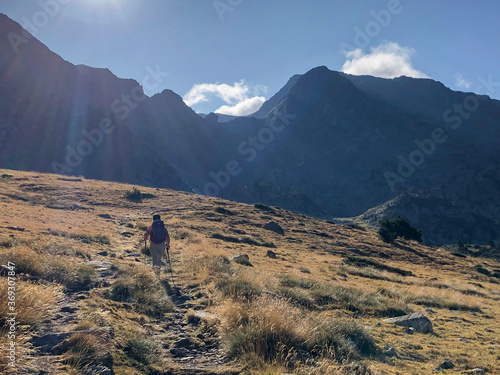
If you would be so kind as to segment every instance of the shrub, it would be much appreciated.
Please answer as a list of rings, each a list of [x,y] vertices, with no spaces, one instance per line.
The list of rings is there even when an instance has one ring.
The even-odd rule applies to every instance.
[[[285,301],[262,297],[248,304],[243,304],[232,306],[223,311],[222,334],[229,357],[242,357],[248,360],[282,364],[286,367],[292,368],[317,357],[333,357],[340,362],[346,359],[356,358],[363,354],[375,354],[377,350],[373,338],[361,327],[354,321],[342,320],[326,317],[320,319],[314,318],[306,312],[295,308]]]
[[[281,285],[285,287],[299,287],[303,289],[309,289],[316,285],[316,282],[312,280],[294,276],[288,275],[282,275],[278,277]]]
[[[113,285],[108,295],[109,298],[121,302],[133,302],[135,310],[138,312],[154,318],[159,318],[163,317],[165,313],[173,311],[175,306],[166,293],[165,289],[155,276],[152,270],[148,268],[135,266],[120,271],[122,275]]]
[[[41,327],[42,323],[55,309],[57,301],[62,298],[61,288],[55,288],[52,286],[34,284],[23,282],[18,280],[16,283],[16,324],[23,326],[29,326],[30,329],[36,330]],[[2,324],[8,316],[7,314],[11,312],[7,304],[8,298],[8,279],[4,277],[0,277],[0,301],[3,301],[0,305],[0,328],[3,328]]]
[[[217,282],[216,287],[218,289],[221,291],[224,297],[230,297],[238,299],[250,300],[260,295],[261,295],[262,291],[259,287],[255,285],[248,281],[239,279],[224,279]]]
[[[82,369],[87,366],[102,363],[105,358],[109,356],[109,347],[105,335],[103,335],[102,331],[97,331],[94,333],[90,333],[82,332],[73,334],[66,342],[68,349],[63,358],[63,362],[72,366],[78,369]]]
[[[314,300],[305,293],[299,290],[295,289],[282,287],[277,292],[278,295],[296,307],[300,307],[312,310],[314,307]]]
[[[129,357],[143,364],[148,365],[155,362],[161,353],[161,351],[158,343],[147,338],[142,335],[136,335],[128,339],[126,346],[124,350]]]
[[[300,272],[305,273],[311,274],[310,273],[312,272],[306,267],[300,266],[302,267],[299,267]]]
[[[143,198],[140,190],[135,187],[133,189],[125,192],[124,196],[127,200],[138,203],[142,202],[142,198]]]
[[[404,219],[400,215],[392,219],[384,219],[379,222],[380,228],[378,232],[379,236],[384,242],[391,243],[398,237],[404,238],[408,240],[415,240],[422,243],[422,234],[421,230],[417,229],[412,226]]]

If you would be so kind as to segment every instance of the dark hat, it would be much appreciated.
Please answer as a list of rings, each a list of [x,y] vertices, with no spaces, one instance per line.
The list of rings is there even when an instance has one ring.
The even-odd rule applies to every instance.
[[[161,218],[159,214],[155,214],[154,216],[153,214],[153,220],[161,220]]]

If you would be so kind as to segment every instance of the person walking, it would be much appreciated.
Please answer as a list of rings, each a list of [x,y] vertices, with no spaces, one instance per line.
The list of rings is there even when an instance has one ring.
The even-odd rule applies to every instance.
[[[153,268],[155,273],[159,275],[162,263],[161,260],[165,253],[165,249],[168,251],[170,247],[170,237],[167,229],[164,223],[161,219],[160,215],[156,214],[153,217],[153,222],[148,228],[144,236],[145,244],[149,238],[150,240],[150,245],[149,249],[153,260]]]

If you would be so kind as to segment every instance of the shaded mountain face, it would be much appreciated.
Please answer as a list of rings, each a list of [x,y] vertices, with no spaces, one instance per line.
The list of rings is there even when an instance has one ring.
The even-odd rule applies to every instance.
[[[498,143],[500,136],[500,102],[484,96],[452,91],[434,80],[406,78],[386,79],[364,76],[351,76],[319,66],[302,75],[296,75],[253,116],[238,118],[224,123],[202,118],[185,105],[180,96],[168,90],[147,98],[137,81],[118,78],[108,70],[73,65],[52,52],[6,16],[0,17],[0,80],[0,167],[53,172],[191,191],[249,203],[259,202],[279,206],[321,218],[356,217],[351,220],[374,224],[382,217],[400,214],[422,229],[426,242],[438,244],[460,240],[482,242],[500,237],[500,173]],[[13,48],[13,33],[25,39],[15,39]]]
[[[16,169],[33,169],[42,171],[81,175],[88,177],[188,190],[189,178],[195,182],[202,177],[198,171],[205,171],[215,159],[214,147],[206,133],[204,123],[182,100],[177,94],[167,90],[150,98],[144,95],[142,87],[134,80],[118,78],[108,70],[73,65],[55,54],[6,16],[0,14],[0,121],[0,166]],[[188,169],[188,175],[182,175]]]
[[[349,217],[359,215],[373,207],[381,205],[375,214],[361,216],[356,219],[373,225],[386,216],[403,215],[423,230],[427,243],[440,244],[462,240],[483,242],[500,236],[500,194],[500,172],[498,144],[500,137],[500,102],[484,96],[452,91],[431,79],[355,77],[331,71],[324,67],[318,67],[301,76],[296,83],[271,111],[265,123],[249,129],[240,139],[262,132],[261,150],[255,145],[256,155],[249,170],[238,182],[239,186],[223,196],[245,201],[262,201],[322,217]],[[283,125],[283,129],[268,136],[272,123]],[[410,192],[415,199],[395,199]],[[238,129],[244,129],[244,124],[238,123]]]

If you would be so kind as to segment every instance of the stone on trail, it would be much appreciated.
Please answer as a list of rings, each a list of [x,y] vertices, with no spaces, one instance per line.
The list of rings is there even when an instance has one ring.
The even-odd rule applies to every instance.
[[[416,312],[408,315],[400,316],[382,320],[388,323],[393,323],[399,326],[408,327],[413,328],[414,332],[423,333],[431,333],[433,330],[432,323],[426,316],[421,313]]]

